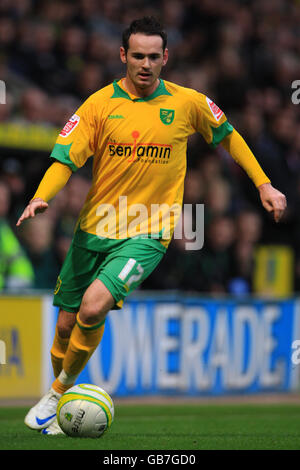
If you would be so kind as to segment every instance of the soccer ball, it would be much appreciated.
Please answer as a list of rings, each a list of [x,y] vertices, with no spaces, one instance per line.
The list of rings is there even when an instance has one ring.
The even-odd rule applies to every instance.
[[[58,402],[57,413],[57,418],[59,425],[65,434],[74,437],[86,437],[97,438],[103,435],[104,432],[108,430],[112,423],[114,418],[114,405],[112,400],[108,393],[96,385],[90,384],[80,384],[74,386],[64,393]]]

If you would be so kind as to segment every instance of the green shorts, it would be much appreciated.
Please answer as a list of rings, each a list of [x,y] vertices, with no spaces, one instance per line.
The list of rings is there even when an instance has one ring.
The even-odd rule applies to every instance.
[[[77,313],[81,304],[82,298],[86,290],[95,279],[100,279],[110,292],[115,300],[115,305],[113,309],[118,309],[122,308],[124,299],[147,278],[156,267],[164,256],[164,252],[159,241],[140,238],[136,239],[131,239],[121,240],[116,244],[112,244],[112,248],[105,252],[94,251],[81,246],[76,245],[73,240],[67,254],[55,287],[53,305],[57,306],[66,311]]]

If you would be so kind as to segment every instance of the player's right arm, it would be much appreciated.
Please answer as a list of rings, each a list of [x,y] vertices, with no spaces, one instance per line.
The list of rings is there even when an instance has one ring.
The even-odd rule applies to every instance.
[[[54,162],[49,168],[45,174],[35,194],[23,212],[16,225],[19,227],[24,220],[35,216],[36,213],[44,212],[48,207],[48,201],[54,197],[67,183],[72,173],[77,171],[77,169],[83,166],[88,158],[94,154],[94,140],[95,136],[94,127],[94,122],[93,99],[88,99],[83,104],[69,120],[60,133],[57,140],[50,157]]]
[[[52,199],[67,183],[73,171],[66,165],[57,161],[49,167],[40,183],[38,188],[35,194],[29,203],[26,207],[19,219],[16,225],[20,226],[23,221],[31,217],[35,217],[36,213],[44,212],[48,207],[48,201]]]

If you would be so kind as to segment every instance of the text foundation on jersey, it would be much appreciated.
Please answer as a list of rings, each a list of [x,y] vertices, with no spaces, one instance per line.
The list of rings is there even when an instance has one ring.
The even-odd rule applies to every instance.
[[[145,238],[168,240],[171,238],[173,233],[176,240],[182,240],[186,250],[200,250],[204,244],[204,204],[195,204],[193,209],[193,204],[184,204],[182,208],[178,203],[171,206],[165,203],[163,204],[151,204],[149,209],[145,204],[140,203],[128,205],[127,196],[119,196],[118,208],[111,204],[101,204],[97,207],[96,216],[100,218],[96,226],[96,233],[99,238],[124,239],[140,237]]]

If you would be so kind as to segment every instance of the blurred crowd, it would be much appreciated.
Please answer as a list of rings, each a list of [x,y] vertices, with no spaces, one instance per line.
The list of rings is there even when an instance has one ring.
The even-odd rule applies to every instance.
[[[162,78],[197,90],[209,96],[222,108],[231,123],[243,136],[275,187],[287,195],[288,209],[281,224],[276,224],[261,206],[257,190],[249,179],[221,146],[211,150],[199,135],[191,136],[188,147],[188,166],[184,200],[185,204],[205,204],[204,247],[197,251],[186,251],[184,239],[172,241],[164,260],[143,285],[143,289],[179,289],[216,294],[229,293],[241,294],[253,292],[253,277],[256,248],[262,244],[290,246],[293,257],[293,289],[300,292],[300,215],[298,210],[300,195],[300,106],[292,102],[292,83],[300,78],[300,2],[296,0],[141,0],[14,0],[0,0],[0,79],[5,81],[7,89],[7,103],[0,106],[0,123],[38,124],[60,128],[88,96],[113,80],[124,76],[124,67],[118,58],[122,31],[133,19],[152,14],[161,19],[168,34],[169,61],[162,74]],[[68,184],[51,203],[48,211],[30,220],[16,232],[15,223],[28,200],[32,197],[41,178],[50,163],[46,154],[12,153],[0,148],[1,168],[0,187],[0,287],[32,287],[42,289],[52,289],[70,242],[78,214],[90,184],[91,166],[72,176]]]

